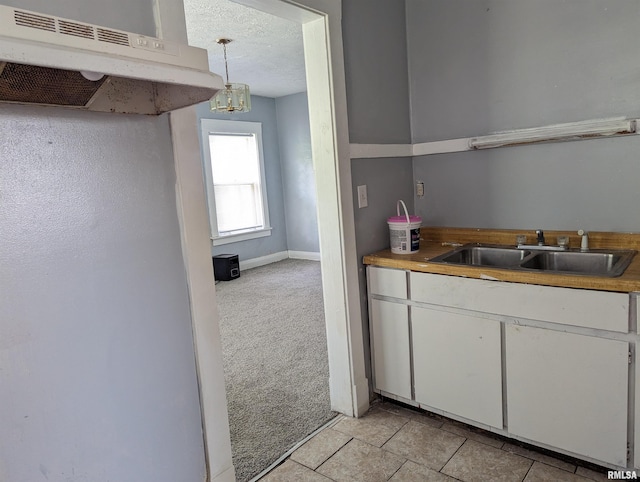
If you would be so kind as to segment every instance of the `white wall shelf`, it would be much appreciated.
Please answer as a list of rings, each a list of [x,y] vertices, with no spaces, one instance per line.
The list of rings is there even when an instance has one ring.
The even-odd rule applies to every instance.
[[[412,144],[350,144],[350,151],[351,159],[364,159],[414,157],[438,154],[493,148],[553,142],[588,140],[633,135],[637,135],[636,128],[638,119],[619,117],[608,119],[597,119],[506,131],[480,136],[442,140]]]

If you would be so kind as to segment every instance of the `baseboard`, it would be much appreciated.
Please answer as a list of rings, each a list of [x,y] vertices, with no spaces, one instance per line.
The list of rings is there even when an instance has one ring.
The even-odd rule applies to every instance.
[[[320,261],[321,257],[319,252],[312,252],[296,251],[288,250],[288,257],[294,259],[300,259],[307,260]]]
[[[211,482],[235,482],[236,480],[234,467],[233,466],[219,474],[212,476],[210,479]]]
[[[283,260],[289,258],[289,251],[283,251],[264,256],[250,259],[246,260],[240,260],[240,269],[241,271],[269,264]]]
[[[368,411],[370,406],[369,402],[370,398],[369,393],[369,383],[367,378],[361,378],[360,383],[356,383],[353,387],[354,393],[357,398],[357,408],[356,406],[357,413],[354,415],[357,417],[361,417]]]
[[[240,260],[240,269],[241,271],[269,264],[290,258],[295,259],[302,259],[307,260],[320,261],[320,252],[283,251],[264,256],[245,260]]]

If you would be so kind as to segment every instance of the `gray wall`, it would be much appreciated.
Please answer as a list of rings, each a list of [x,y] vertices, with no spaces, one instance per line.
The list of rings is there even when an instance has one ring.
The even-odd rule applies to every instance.
[[[210,112],[208,101],[197,105],[198,131],[201,137],[200,120],[204,118],[240,121],[262,122],[263,149],[265,172],[265,178],[269,208],[270,223],[273,229],[270,236],[212,247],[212,254],[215,255],[227,253],[238,254],[241,261],[276,253],[287,250],[287,232],[284,203],[277,121],[275,99],[252,95],[252,109],[249,113],[237,114],[219,114]]]
[[[0,481],[25,481],[201,481],[206,474],[189,305],[176,206],[174,164],[167,116],[155,117],[88,113],[57,108],[4,105],[0,111],[0,350],[0,428]]]
[[[351,175],[355,186],[366,184],[368,193],[368,207],[358,209],[358,193],[354,189],[353,198],[353,203],[356,207],[354,216],[358,238],[358,255],[360,259],[366,255],[389,247],[389,228],[387,224],[387,217],[396,215],[396,206],[399,199],[404,201],[410,214],[413,214],[413,191],[412,187],[413,171],[410,158],[365,159],[355,159],[351,161]]]
[[[342,0],[343,24],[343,36],[350,143],[390,144],[410,142],[410,127],[405,16],[404,0]]]
[[[284,191],[284,205],[287,229],[287,249],[295,251],[319,253],[319,245],[317,215],[317,200],[311,148],[308,105],[306,92],[278,98],[275,100],[276,106],[279,144],[281,157],[282,182]]]
[[[368,207],[358,209],[357,190],[353,194],[353,200],[355,208],[355,223],[357,235],[357,252],[360,260],[366,255],[389,247],[390,243],[387,218],[396,215],[397,200],[403,200],[411,214],[413,214],[413,196],[412,181],[413,177],[412,162],[410,158],[386,158],[382,159],[352,159],[352,177],[354,185],[366,184],[368,191]]]
[[[388,226],[386,221],[388,217],[396,214],[396,204],[399,199],[403,199],[409,210],[413,212],[412,169],[412,163],[410,158],[388,158],[386,159],[358,159],[352,160],[352,178],[354,186],[365,184],[368,189],[368,207],[358,209],[357,191],[354,187],[353,200],[355,208],[354,218],[356,233],[356,247],[359,264],[360,290],[360,300],[363,323],[365,362],[365,367],[368,378],[371,382],[371,373],[366,275],[365,268],[362,262],[363,256],[390,247]]]
[[[430,0],[406,0],[413,142],[487,134],[493,131],[621,115],[635,118],[640,111],[640,92],[636,86],[640,75],[640,53],[629,39],[634,37],[640,17],[637,1],[575,0],[557,1],[500,0]],[[414,177],[425,182],[426,197],[416,200],[416,210],[428,224],[504,228],[542,228],[640,231],[640,219],[635,212],[640,200],[634,181],[640,173],[637,157],[637,138],[617,138],[420,157],[414,159]]]
[[[533,230],[537,228],[563,230],[626,231],[640,232],[640,217],[637,212],[640,201],[638,153],[640,149],[640,138],[634,136],[623,138],[561,143],[429,156],[415,159],[414,176],[425,181],[425,198],[416,201],[417,211],[423,218],[423,225],[469,227],[484,227]]]
[[[493,131],[620,115],[637,115],[640,105],[640,95],[637,84],[640,73],[640,52],[629,38],[635,35],[640,17],[637,0],[564,0],[454,0],[406,0],[406,9],[411,96],[413,141],[417,142],[485,134]]]
[[[411,138],[408,85],[405,12],[404,1],[392,0],[343,0],[342,6],[343,20],[343,35],[350,142],[380,144],[409,143]],[[356,247],[359,265],[360,297],[365,345],[365,359],[367,376],[371,379],[369,348],[368,309],[366,298],[366,279],[362,256],[390,246],[386,218],[395,213],[396,200],[403,199],[409,210],[413,211],[412,171],[410,158],[400,159],[364,159],[352,160],[351,166],[356,237]],[[368,189],[368,207],[359,210],[357,200],[357,185],[366,184]]]
[[[156,29],[153,11],[153,0],[136,1],[116,0],[105,1],[101,0],[58,0],[54,2],[47,0],[2,0],[1,4],[46,14],[53,15],[74,20],[155,37]]]
[[[405,13],[404,1],[390,0],[343,0],[343,31],[350,142],[355,143],[389,144],[410,142],[408,80],[407,71]],[[411,158],[406,159],[352,160],[352,173],[356,226],[356,241],[359,255],[390,246],[388,236],[381,235],[386,228],[386,218],[395,212],[396,199],[404,199],[409,209],[413,210],[412,179],[405,176],[407,167],[411,165]],[[357,185],[368,184],[368,208],[357,209]]]

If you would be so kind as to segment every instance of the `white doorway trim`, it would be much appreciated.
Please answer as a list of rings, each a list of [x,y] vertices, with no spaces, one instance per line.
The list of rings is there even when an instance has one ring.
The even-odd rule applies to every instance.
[[[367,411],[369,404],[369,390],[365,372],[364,350],[354,222],[344,63],[342,36],[342,0],[230,0],[302,24],[309,108],[312,151],[318,201],[318,220],[329,361],[331,402],[332,409],[350,416],[358,416]]]
[[[219,324],[219,315],[217,306],[211,254],[210,235],[196,112],[195,106],[170,112],[170,122],[176,172],[176,195],[178,216],[180,224],[181,238],[190,305],[195,354],[195,367],[198,381],[205,457],[206,481],[225,482],[235,482],[235,471],[233,467]]]

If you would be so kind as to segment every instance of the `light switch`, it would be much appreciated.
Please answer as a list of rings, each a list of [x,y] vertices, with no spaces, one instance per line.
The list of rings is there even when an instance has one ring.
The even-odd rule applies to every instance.
[[[367,185],[359,185],[361,186],[357,186],[358,200],[358,206],[359,208],[363,208],[368,206],[367,189]]]

